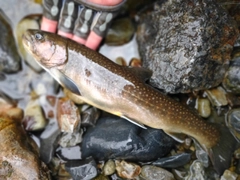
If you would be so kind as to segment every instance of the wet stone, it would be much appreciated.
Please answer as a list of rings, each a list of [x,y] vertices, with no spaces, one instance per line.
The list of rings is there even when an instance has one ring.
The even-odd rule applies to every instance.
[[[18,53],[18,51],[15,43],[14,36],[7,18],[6,17],[0,9],[0,30],[1,34],[0,39],[0,71],[2,71],[6,73],[14,73],[19,71],[21,67],[21,59]]]
[[[132,58],[129,63],[129,66],[138,67],[142,67],[142,61],[141,60],[136,58]]]
[[[233,109],[228,112],[227,115],[226,123],[227,125],[234,137],[240,141],[240,108],[236,108],[238,109]]]
[[[212,89],[207,90],[205,91],[208,97],[211,102],[212,105],[215,106],[224,106],[228,104],[228,103],[225,90],[220,86],[219,87]]]
[[[95,126],[96,123],[100,115],[100,112],[96,107],[85,105],[83,107],[82,105],[81,112],[81,125],[84,126]]]
[[[119,177],[129,179],[135,179],[141,172],[141,167],[138,165],[134,163],[130,163],[125,161],[120,161],[116,160],[115,162],[116,166],[116,170]]]
[[[45,164],[40,161],[39,158],[38,149],[36,145],[32,139],[28,137],[26,133],[19,123],[8,118],[0,117],[0,150],[1,148],[0,155],[0,179],[9,179],[13,180],[26,179],[39,179],[46,180],[50,179],[49,171]]]
[[[162,168],[150,165],[146,165],[142,167],[142,169],[140,177],[147,180],[149,179],[154,180],[164,179],[165,180],[174,180],[174,178],[173,174]]]
[[[183,166],[188,163],[190,162],[191,158],[191,154],[189,153],[180,153],[182,154],[178,154],[173,156],[157,159],[159,160],[153,162],[152,164],[156,166],[159,166],[163,168],[175,168]]]
[[[198,98],[196,104],[199,115],[205,118],[209,117],[211,114],[211,106],[210,101],[206,98]]]
[[[40,139],[40,156],[43,161],[47,164],[50,162],[57,147],[58,138],[61,132],[58,126],[57,120],[53,119],[52,120],[51,119],[42,133],[41,132]]]
[[[236,24],[221,6],[214,1],[204,0],[198,0],[193,3],[181,0],[157,1],[154,6],[153,10],[142,13],[139,17],[139,23],[137,35],[139,50],[143,63],[143,67],[149,68],[153,73],[150,83],[156,87],[170,93],[185,93],[194,90],[202,90],[217,86],[222,82],[225,73],[228,67],[228,63],[233,47],[235,41],[238,36],[238,30]]]
[[[82,136],[83,132],[80,128],[79,130],[73,133],[62,133],[61,136],[59,140],[59,145],[62,147],[69,147],[74,146],[78,144],[82,141]]]
[[[234,49],[233,53],[233,57],[230,63],[228,71],[227,71],[223,81],[223,86],[226,90],[226,91],[234,93],[240,94],[240,47],[238,47]]]
[[[231,107],[235,107],[240,106],[240,97],[235,94],[229,93],[227,93],[226,98],[227,96],[228,103]]]
[[[72,161],[68,161],[65,165],[65,169],[70,173],[73,179],[74,180],[80,180],[78,179],[84,180],[88,180],[93,178],[97,176],[97,167],[96,162],[91,158],[87,158],[89,159],[79,161],[79,160]]]
[[[97,160],[103,160],[119,158],[120,159],[140,161],[150,161],[162,157],[169,152],[172,148],[174,144],[174,140],[165,134],[162,130],[154,129],[149,127],[145,130],[123,119],[118,117],[113,116],[111,117],[103,117],[98,120],[96,126],[88,128],[86,132],[83,137],[82,146],[82,157],[85,158],[91,156]]]
[[[225,170],[223,175],[221,176],[220,180],[237,180],[238,174],[234,172],[228,171],[230,170]]]
[[[73,132],[79,129],[81,118],[80,120],[80,115],[79,110],[77,107],[70,99],[66,98],[61,98],[58,100],[57,109],[57,118],[60,128],[62,132]]]
[[[108,30],[107,34],[105,38],[105,43],[108,45],[115,46],[119,46],[123,44],[128,43],[131,39],[132,38],[135,31],[134,25],[133,24],[131,20],[132,19],[126,18],[121,18],[113,21],[109,29]]]
[[[115,61],[116,63],[122,66],[126,66],[127,65],[126,60],[122,57],[117,57]]]
[[[103,174],[107,176],[111,175],[115,172],[116,168],[115,162],[114,161],[110,159],[110,160],[107,161],[104,165],[103,170]]]
[[[197,160],[196,160],[191,164],[188,176],[187,175],[186,180],[190,180],[194,179],[203,180],[207,179],[207,176],[206,176],[204,167],[202,163]]]
[[[34,99],[36,100],[31,100],[27,105],[25,110],[25,114],[22,122],[25,129],[25,130],[30,131],[35,131],[43,129],[46,125],[47,123],[46,119],[44,115],[38,99]]]

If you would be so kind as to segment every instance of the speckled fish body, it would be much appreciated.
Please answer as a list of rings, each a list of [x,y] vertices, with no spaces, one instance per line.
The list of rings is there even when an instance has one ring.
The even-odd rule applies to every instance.
[[[189,135],[198,141],[201,145],[207,149],[214,147],[219,142],[219,131],[215,126],[203,120],[196,114],[187,107],[172,99],[151,87],[144,82],[149,75],[148,71],[138,68],[124,67],[116,64],[110,60],[96,52],[89,49],[74,42],[55,35],[39,31],[30,30],[26,32],[23,37],[23,41],[26,47],[40,64],[53,75],[57,71],[64,75],[75,83],[77,89],[75,93],[79,94],[84,101],[103,110],[116,115],[128,118],[138,123],[146,125],[155,128],[162,129],[167,133],[181,133]]]

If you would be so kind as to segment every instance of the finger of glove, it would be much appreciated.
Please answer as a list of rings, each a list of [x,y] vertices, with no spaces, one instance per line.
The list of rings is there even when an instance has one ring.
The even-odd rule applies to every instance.
[[[59,22],[58,29],[66,33],[72,33],[74,28],[75,20],[77,19],[78,13],[78,4],[71,0],[66,0],[63,6],[63,8],[61,12]]]
[[[62,6],[62,0],[43,0],[43,16],[48,19],[51,20],[58,21],[60,13],[60,10]]]
[[[74,31],[74,35],[81,38],[86,39],[87,39],[88,36],[91,29],[91,26],[95,12],[91,9],[84,7],[82,7],[80,11],[79,15],[76,21]]]

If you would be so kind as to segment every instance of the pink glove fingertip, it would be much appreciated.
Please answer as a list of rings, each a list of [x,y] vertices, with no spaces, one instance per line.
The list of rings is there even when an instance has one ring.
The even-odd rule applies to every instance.
[[[63,31],[59,30],[58,31],[58,35],[71,39],[72,39],[73,35],[72,33],[67,33]]]
[[[74,35],[72,39],[73,40],[78,43],[81,44],[83,44],[83,46],[86,42],[86,40],[75,35]]]
[[[59,22],[48,19],[43,16],[42,19],[41,26],[41,30],[54,33],[56,32],[58,23]]]
[[[93,31],[91,31],[89,35],[85,44],[85,46],[86,46],[91,49],[94,50],[96,50],[99,46],[103,38],[99,36]]]

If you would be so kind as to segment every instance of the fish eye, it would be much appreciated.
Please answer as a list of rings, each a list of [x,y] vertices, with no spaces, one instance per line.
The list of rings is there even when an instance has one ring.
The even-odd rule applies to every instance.
[[[35,39],[40,40],[42,40],[43,39],[43,35],[39,33],[36,33],[35,35]]]

